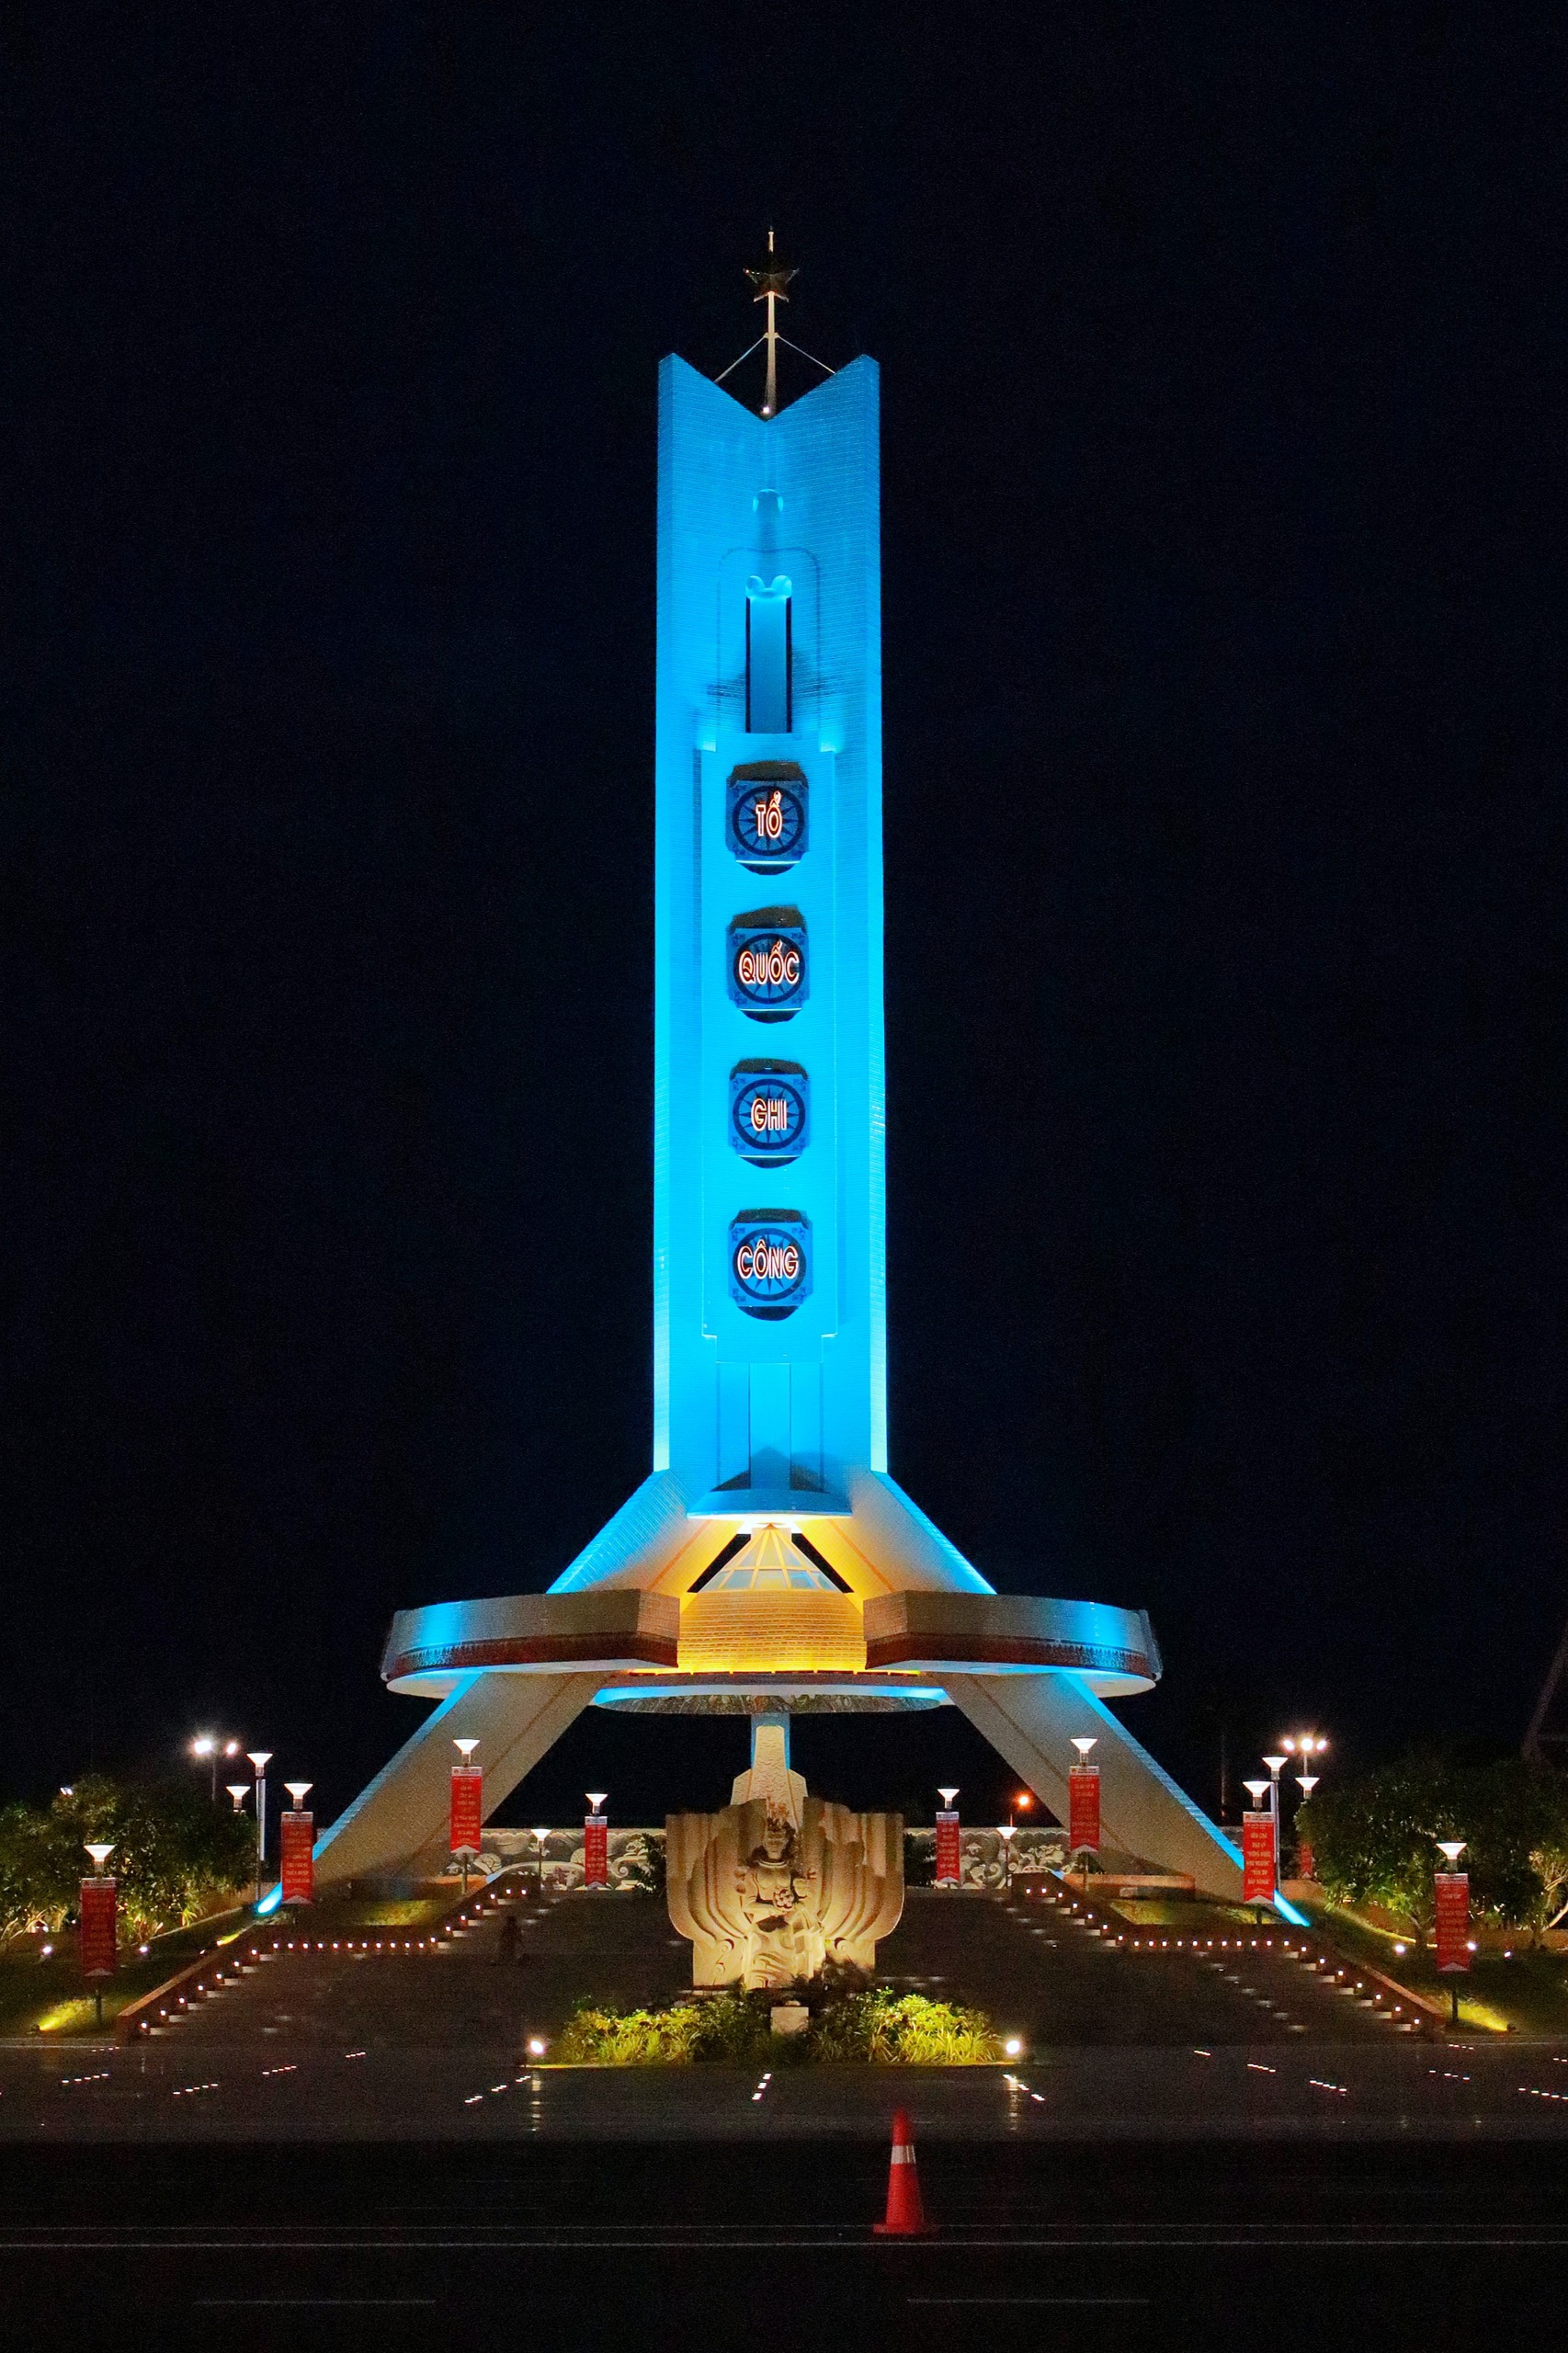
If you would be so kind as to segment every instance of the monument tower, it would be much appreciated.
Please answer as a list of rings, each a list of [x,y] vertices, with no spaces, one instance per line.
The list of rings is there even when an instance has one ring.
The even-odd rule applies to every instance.
[[[405,1867],[444,1841],[452,1736],[478,1736],[488,1814],[587,1705],[779,1715],[821,1707],[888,1711],[955,1703],[1064,1821],[1073,1736],[1096,1737],[1106,1836],[1113,1844],[1227,1895],[1240,1889],[1239,1858],[1104,1705],[1152,1687],[1161,1665],[1145,1612],[1108,1603],[998,1596],[889,1475],[886,1379],[878,367],[862,357],[779,409],[777,311],[790,279],[770,239],[754,283],[765,310],[766,387],[758,413],[674,356],[664,360],[659,385],[653,1149],[653,1431],[650,1474],[548,1591],[400,1610],[381,1667],[391,1689],[440,1703],[321,1843],[323,1881]]]

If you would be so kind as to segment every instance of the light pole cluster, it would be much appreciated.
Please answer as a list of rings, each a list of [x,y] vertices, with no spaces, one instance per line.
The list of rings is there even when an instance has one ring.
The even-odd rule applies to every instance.
[[[236,1814],[243,1811],[247,1798],[254,1800],[256,1826],[255,1877],[255,1901],[261,1902],[267,1853],[267,1768],[272,1760],[273,1751],[244,1752],[254,1774],[251,1781],[234,1780],[224,1785]],[[304,1798],[314,1786],[310,1780],[284,1783],[296,1816],[302,1812]],[[200,1745],[213,1736],[205,1735],[191,1743],[191,1754],[213,1756],[214,1796],[217,1749]],[[224,1742],[222,1752],[226,1757],[241,1754],[238,1741]],[[290,1816],[284,1815],[285,1834],[289,1832]]]
[[[1261,1760],[1267,1770],[1268,1780],[1248,1779],[1242,1784],[1253,1801],[1255,1812],[1267,1812],[1271,1823],[1276,1879],[1281,1875],[1281,1841],[1282,1815],[1280,1774],[1293,1755],[1304,1765],[1329,1749],[1328,1738],[1310,1732],[1282,1736],[1275,1752],[1264,1756]],[[1322,1777],[1306,1769],[1295,1777],[1301,1802],[1309,1799]]]
[[[1071,1856],[1081,1859],[1086,1874],[1089,1858],[1097,1855],[1100,1846],[1099,1771],[1089,1760],[1098,1737],[1079,1735],[1071,1741],[1077,1758],[1068,1772],[1069,1808],[1068,1835]],[[936,1816],[935,1885],[957,1888],[962,1878],[960,1825],[956,1802],[960,1792],[957,1785],[939,1785],[937,1792],[941,1803]],[[1009,1890],[1013,1874],[1013,1849],[1018,1828],[1015,1816],[1031,1813],[1038,1802],[1035,1793],[1027,1788],[1014,1792],[1008,1820],[994,1829],[1002,1851],[1002,1883],[1004,1894]]]
[[[232,1759],[241,1754],[241,1745],[238,1739],[210,1733],[195,1735],[188,1744],[188,1753],[194,1759],[210,1764],[211,1801],[215,1803],[217,1789],[217,1774],[220,1759]]]
[[[1275,1750],[1261,1758],[1269,1778],[1244,1780],[1243,1784],[1251,1801],[1252,1811],[1244,1816],[1244,1902],[1271,1904],[1276,1900],[1282,1873],[1281,1839],[1282,1817],[1280,1775],[1292,1755],[1305,1764],[1326,1752],[1329,1741],[1313,1732],[1283,1736]],[[1297,1785],[1303,1802],[1317,1786],[1321,1776],[1309,1770],[1297,1775]],[[1301,1877],[1311,1877],[1311,1847],[1301,1851]],[[1266,1876],[1269,1883],[1266,1892],[1262,1884]]]

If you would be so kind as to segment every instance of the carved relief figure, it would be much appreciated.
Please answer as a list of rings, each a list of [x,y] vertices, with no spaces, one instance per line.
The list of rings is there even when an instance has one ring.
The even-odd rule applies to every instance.
[[[784,1989],[815,1976],[829,1963],[871,1972],[877,1941],[895,1927],[903,1907],[903,1824],[898,1815],[864,1813],[808,1795],[802,1777],[788,1769],[787,1722],[765,1717],[755,1723],[752,1770],[737,1778],[730,1806],[710,1814],[671,1815],[666,1825],[667,1895],[672,1924],[693,1942],[693,1984],[701,1987],[740,1983],[749,1989]]]

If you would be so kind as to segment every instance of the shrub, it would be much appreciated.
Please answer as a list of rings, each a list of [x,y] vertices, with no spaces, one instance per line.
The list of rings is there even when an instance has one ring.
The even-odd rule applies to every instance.
[[[1001,2057],[1001,2043],[983,2012],[916,1995],[898,1996],[888,1991],[860,1991],[825,2002],[808,2034],[788,2038],[773,2038],[768,2016],[775,1995],[736,1990],[657,2010],[580,2006],[556,2042],[554,2056],[562,2063],[615,2065],[795,2063],[811,2061],[932,2065],[990,2063]]]
[[[819,2060],[933,2065],[989,2063],[1002,2057],[1001,2042],[983,2012],[917,1995],[896,1995],[888,1989],[873,1989],[851,1995],[824,2009],[811,2030],[811,2057]]]
[[[700,2016],[695,2005],[679,2005],[662,2011],[641,2009],[624,2012],[584,2006],[574,2012],[556,2044],[554,2057],[563,2063],[591,2063],[613,2065],[690,2064]]]
[[[748,2066],[778,2052],[781,2040],[771,2035],[770,2010],[776,1995],[733,1989],[710,1995],[696,2007],[697,2023],[692,2040],[692,2057],[699,2062]]]

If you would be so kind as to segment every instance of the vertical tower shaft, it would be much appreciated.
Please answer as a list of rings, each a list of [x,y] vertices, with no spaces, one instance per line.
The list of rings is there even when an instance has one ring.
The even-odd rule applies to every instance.
[[[670,1469],[693,1506],[722,1514],[842,1507],[848,1467],[885,1468],[883,1108],[877,369],[863,358],[777,417],[759,418],[674,357],[660,382],[655,1005],[654,1470]]]

